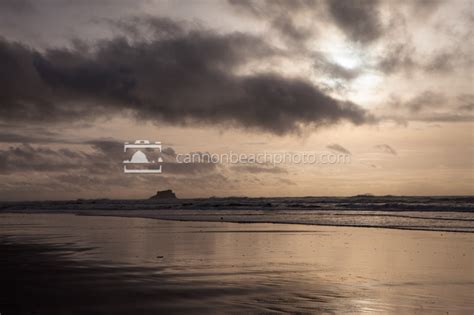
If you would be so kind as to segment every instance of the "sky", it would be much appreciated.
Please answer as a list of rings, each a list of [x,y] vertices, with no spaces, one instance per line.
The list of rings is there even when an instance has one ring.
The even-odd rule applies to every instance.
[[[381,195],[474,195],[473,109],[474,105],[473,56],[474,0],[440,0],[393,1],[361,0],[346,1],[324,0],[195,0],[114,0],[81,1],[51,0],[0,0],[0,200],[29,200],[95,198],[147,198],[158,190],[173,189],[179,197],[244,196],[347,196],[366,193]],[[350,162],[321,164],[272,163],[176,163],[176,156],[195,152],[202,154],[303,154],[348,156]],[[123,168],[124,142],[143,139],[162,142],[163,170],[162,174],[125,174]]]

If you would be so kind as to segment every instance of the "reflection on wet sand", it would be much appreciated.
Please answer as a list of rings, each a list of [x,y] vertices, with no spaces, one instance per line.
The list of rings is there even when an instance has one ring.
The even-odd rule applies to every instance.
[[[4,214],[0,216],[1,258],[1,270],[4,287],[9,289],[0,301],[1,309],[8,310],[36,311],[48,313],[101,311],[125,313],[159,310],[174,311],[223,312],[244,311],[269,312],[275,311],[298,312],[322,311],[338,313],[382,311],[388,313],[423,311],[434,312],[470,312],[474,310],[472,295],[474,288],[474,235],[465,233],[450,233],[353,228],[338,228],[277,224],[245,224],[165,221],[134,218],[90,217],[56,214]]]

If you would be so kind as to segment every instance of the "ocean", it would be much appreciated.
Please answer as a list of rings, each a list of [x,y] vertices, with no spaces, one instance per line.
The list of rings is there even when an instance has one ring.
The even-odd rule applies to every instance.
[[[301,197],[255,198],[240,197],[160,200],[111,200],[107,199],[62,201],[12,202],[4,202],[0,204],[0,212],[61,212],[88,215],[130,216],[168,220],[255,223],[281,223],[315,225],[383,228],[457,232],[474,232],[474,196],[424,196],[420,197],[394,196],[369,196],[363,195],[351,197]]]

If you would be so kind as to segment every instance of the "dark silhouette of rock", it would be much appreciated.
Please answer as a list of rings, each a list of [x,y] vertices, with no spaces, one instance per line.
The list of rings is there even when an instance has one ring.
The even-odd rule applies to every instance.
[[[169,190],[157,191],[157,194],[153,196],[149,198],[151,199],[177,199],[176,195],[175,194],[172,190],[168,189]]]

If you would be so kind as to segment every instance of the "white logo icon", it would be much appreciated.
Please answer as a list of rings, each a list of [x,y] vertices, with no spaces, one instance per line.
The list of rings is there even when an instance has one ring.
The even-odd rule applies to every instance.
[[[133,144],[129,144],[127,141],[124,145],[124,152],[126,153],[128,149],[136,150],[133,154],[130,160],[123,160],[124,168],[124,173],[162,173],[162,165],[158,163],[163,163],[163,160],[161,157],[157,157],[156,160],[150,160],[147,156],[142,150],[146,150],[146,152],[161,153],[162,147],[161,142],[157,142],[151,143],[147,140],[136,140]]]

